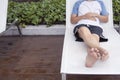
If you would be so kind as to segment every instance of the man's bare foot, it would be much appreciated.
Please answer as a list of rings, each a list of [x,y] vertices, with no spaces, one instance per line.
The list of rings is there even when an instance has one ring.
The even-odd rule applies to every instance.
[[[100,47],[99,51],[101,55],[101,60],[104,61],[108,59],[109,58],[109,54],[108,53],[106,49],[105,51],[105,49]]]
[[[86,62],[85,66],[87,67],[91,67],[95,64],[98,59],[100,59],[100,55],[101,56],[98,49],[96,48],[92,48],[87,50],[88,53],[86,57]]]

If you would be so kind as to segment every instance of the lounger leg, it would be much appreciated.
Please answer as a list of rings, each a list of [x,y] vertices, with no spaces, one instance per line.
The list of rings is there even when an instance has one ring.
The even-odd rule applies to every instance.
[[[120,23],[119,21],[119,26],[118,31],[120,35]]]
[[[62,80],[66,80],[66,74],[64,73],[62,73]]]
[[[20,28],[18,24],[17,27],[20,37],[22,37],[22,33]]]

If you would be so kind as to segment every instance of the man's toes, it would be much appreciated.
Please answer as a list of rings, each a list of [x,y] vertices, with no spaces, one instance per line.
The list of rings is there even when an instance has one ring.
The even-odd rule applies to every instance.
[[[94,49],[92,48],[88,50],[88,53],[92,55],[92,54],[94,51]]]
[[[102,48],[101,51],[102,54],[107,55],[108,55],[108,51]]]
[[[95,53],[97,54],[97,58],[100,59],[101,59],[101,54],[99,53]]]
[[[99,59],[97,58],[101,56],[100,55],[98,52],[99,52],[97,48],[91,48],[90,51],[89,55],[95,58],[95,59]]]
[[[95,47],[93,52],[94,54],[94,58],[95,56],[98,60],[101,56],[101,54],[100,54],[98,49],[96,48]]]
[[[91,48],[90,51],[93,52],[94,52],[94,48]]]
[[[108,55],[108,51],[105,50],[104,53],[106,55]]]
[[[108,53],[107,55],[103,54],[102,57],[101,61],[102,59],[102,61],[106,61],[109,57]]]
[[[98,59],[98,54],[94,52],[93,51],[92,56],[96,59]]]
[[[94,51],[98,53],[100,51],[96,48],[94,48]]]

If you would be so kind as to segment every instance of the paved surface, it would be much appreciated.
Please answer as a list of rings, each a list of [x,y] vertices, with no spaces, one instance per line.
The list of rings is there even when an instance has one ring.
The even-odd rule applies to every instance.
[[[24,37],[0,37],[0,80],[61,80],[60,69],[61,59],[63,43],[64,36],[28,36]],[[81,75],[68,75],[68,80],[120,80],[120,76],[99,76]]]

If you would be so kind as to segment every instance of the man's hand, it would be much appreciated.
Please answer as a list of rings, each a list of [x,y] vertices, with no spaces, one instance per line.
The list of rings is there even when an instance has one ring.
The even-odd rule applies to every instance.
[[[105,16],[97,14],[98,13],[93,13],[89,12],[84,15],[80,16],[79,16],[75,14],[72,14],[71,17],[71,23],[75,24],[80,20],[84,19],[88,19],[91,20],[96,21],[96,17],[97,18],[101,21],[99,22],[104,22],[104,23],[108,21],[108,15]]]
[[[72,14],[71,17],[71,22],[72,24],[76,24],[79,20],[86,19],[87,19],[91,20],[96,21],[96,18],[95,17],[99,14],[89,12],[89,13],[84,14],[86,15],[79,16],[75,14]]]
[[[94,18],[98,16],[98,14],[97,13],[93,13],[89,12],[90,13],[86,13],[84,16],[85,19],[88,19],[96,21],[96,18]]]

